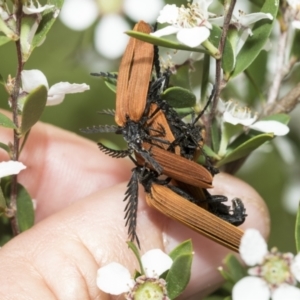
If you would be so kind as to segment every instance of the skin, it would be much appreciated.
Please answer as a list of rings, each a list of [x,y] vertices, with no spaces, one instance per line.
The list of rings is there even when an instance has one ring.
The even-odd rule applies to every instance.
[[[0,251],[0,299],[5,300],[17,299],[46,300],[60,299],[64,300],[105,299],[118,299],[100,291],[96,285],[96,274],[99,267],[114,261],[123,264],[132,271],[137,267],[136,260],[126,244],[127,230],[124,226],[124,208],[126,203],[122,202],[133,164],[128,160],[111,158],[100,152],[95,143],[71,133],[46,124],[40,123],[34,126],[20,159],[28,168],[19,174],[19,180],[27,189],[37,204],[36,213],[36,224],[30,229],[11,240]],[[147,206],[141,187],[140,193],[137,230],[141,245],[141,253],[154,248],[159,248],[168,253],[180,242],[192,238],[195,254],[194,256],[191,281],[182,298],[186,299],[198,293],[197,299],[215,289],[222,281],[217,269],[229,251],[225,248],[196,233]],[[213,194],[223,194],[231,198],[238,197],[242,199],[247,209],[248,218],[241,228],[256,228],[266,237],[269,231],[269,216],[264,202],[255,190],[241,180],[225,174],[215,175]],[[0,137],[1,142],[12,141],[11,131],[1,128]],[[9,159],[1,150],[0,161]]]

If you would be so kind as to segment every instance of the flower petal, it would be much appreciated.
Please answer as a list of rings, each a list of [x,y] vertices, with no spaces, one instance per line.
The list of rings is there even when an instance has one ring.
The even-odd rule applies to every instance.
[[[292,26],[297,29],[300,29],[300,21],[296,20],[295,20],[293,21],[292,22]]]
[[[267,133],[274,133],[274,135],[279,136],[281,136],[286,135],[289,131],[289,127],[286,125],[277,121],[270,120],[268,121],[259,121],[250,126],[248,126],[252,129]]]
[[[26,14],[35,14],[40,13],[46,10],[54,7],[54,5],[48,5],[42,6],[38,5],[37,9],[31,2],[31,5],[30,6],[26,6],[24,5],[22,9],[23,9],[23,13]]]
[[[36,88],[41,85],[44,85],[48,90],[49,88],[47,80],[47,79],[43,73],[39,70],[35,69],[31,70],[24,70],[21,72],[22,88],[25,92],[29,93]]]
[[[167,23],[172,24],[176,23],[178,18],[179,13],[179,9],[175,4],[169,5],[171,4],[166,4],[160,12],[160,14],[156,21],[159,23]]]
[[[272,296],[272,300],[299,300],[300,298],[300,289],[296,287],[286,284],[282,284],[274,291]]]
[[[173,34],[178,32],[180,29],[180,28],[173,26],[167,26],[163,28],[152,33],[149,34],[155,36],[157,37],[160,37]]]
[[[269,300],[270,296],[270,291],[266,282],[261,279],[262,278],[248,276],[243,278],[234,285],[232,292],[232,300]]]
[[[265,256],[268,252],[267,245],[265,241],[261,235],[258,230],[249,228],[251,229],[246,229],[244,234],[242,237],[240,246],[239,251],[241,256],[245,263],[249,266],[254,266],[254,265],[262,263]]]
[[[180,29],[180,30],[177,34],[177,38],[181,43],[186,45],[190,47],[196,47],[200,45],[202,43],[208,38],[210,34],[210,30],[207,28],[203,26],[199,27],[187,28]]]
[[[142,264],[145,271],[146,276],[151,278],[155,277],[156,278],[157,277],[170,268],[173,262],[171,258],[161,250],[159,249],[154,249],[145,253],[141,258]]]
[[[64,99],[66,93],[67,94],[83,92],[90,89],[90,87],[84,83],[82,84],[72,84],[68,82],[60,82],[51,86],[48,93],[47,104],[47,106],[60,104]]]
[[[89,85],[85,84],[86,83],[80,84],[72,83],[74,84],[72,84],[68,82],[59,82],[61,83],[54,84],[54,85],[50,87],[48,94],[50,95],[59,94],[67,94],[78,93],[83,92],[90,89]]]
[[[243,26],[247,27],[252,24],[259,21],[260,20],[264,19],[268,19],[273,20],[273,16],[269,13],[256,12],[258,13],[244,14],[239,17],[239,23]]]
[[[291,271],[296,278],[299,283],[300,281],[300,253],[298,253],[294,258],[293,262],[291,266]],[[299,202],[298,205],[299,207]]]
[[[125,267],[120,264],[113,262],[97,270],[97,286],[103,291],[114,295],[118,295],[129,291],[134,285],[134,281],[131,277],[130,272]]]
[[[18,174],[21,170],[26,169],[26,166],[22,163],[17,161],[13,161],[11,160],[9,161],[1,162],[0,165],[0,178],[11,175],[16,174]]]

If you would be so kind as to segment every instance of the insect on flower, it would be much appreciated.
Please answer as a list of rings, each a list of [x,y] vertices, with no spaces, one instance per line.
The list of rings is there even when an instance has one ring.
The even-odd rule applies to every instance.
[[[243,222],[245,213],[241,202],[234,201],[233,211],[221,202],[228,201],[225,196],[212,196],[205,190],[212,187],[212,174],[206,168],[187,158],[182,154],[187,152],[190,148],[194,151],[201,147],[200,144],[203,140],[198,125],[192,124],[192,128],[199,135],[190,143],[185,137],[188,131],[183,126],[183,122],[171,107],[159,106],[158,98],[165,79],[151,79],[153,65],[154,49],[152,45],[131,38],[127,47],[120,66],[118,76],[111,75],[112,80],[117,79],[117,88],[116,111],[107,110],[102,113],[114,115],[117,125],[99,125],[80,130],[86,133],[111,132],[122,135],[128,146],[127,150],[117,150],[111,149],[98,142],[100,150],[106,154],[116,158],[122,158],[128,156],[134,163],[136,167],[132,170],[132,175],[127,187],[124,199],[127,203],[125,209],[125,216],[129,238],[136,241],[139,246],[139,242],[136,232],[136,225],[138,201],[138,181],[142,184],[147,192],[152,192],[152,184],[157,183],[161,186],[167,185],[166,189],[180,196],[186,202],[193,202],[197,205],[203,205],[220,218],[233,223],[239,224]],[[191,195],[180,187],[176,186],[176,182],[169,184],[174,178],[180,185],[184,183],[198,188],[197,195]],[[141,21],[133,29],[146,33],[151,32],[151,27]],[[168,179],[162,180],[158,177],[162,174],[166,175]],[[194,138],[196,134],[191,133],[190,137]]]

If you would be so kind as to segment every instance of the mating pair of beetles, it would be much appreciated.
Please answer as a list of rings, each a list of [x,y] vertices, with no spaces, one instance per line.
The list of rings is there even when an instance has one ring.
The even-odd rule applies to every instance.
[[[109,155],[116,158],[130,157],[135,166],[125,194],[124,201],[128,201],[125,208],[125,217],[129,238],[140,246],[139,240],[136,233],[138,198],[138,183],[142,184],[146,192],[146,199],[148,204],[168,216],[232,250],[237,251],[243,231],[234,226],[242,224],[246,217],[244,205],[240,199],[236,198],[232,200],[232,207],[224,204],[227,200],[226,196],[216,195],[210,195],[207,189],[212,187],[213,176],[218,172],[207,159],[205,165],[200,165],[194,161],[201,152],[205,156],[203,149],[204,140],[203,136],[204,128],[198,122],[213,96],[213,92],[203,111],[190,123],[185,123],[178,114],[160,95],[168,86],[170,72],[160,73],[157,47],[150,44],[130,37],[117,75],[106,73],[105,76],[117,79],[116,106],[116,111],[107,110],[102,113],[114,115],[116,125],[101,125],[89,127],[80,131],[87,133],[110,132],[122,135],[128,146],[127,150],[113,150],[98,142],[100,150]],[[152,31],[151,26],[141,20],[135,25],[134,30],[148,34]],[[152,74],[154,67],[156,75]]]

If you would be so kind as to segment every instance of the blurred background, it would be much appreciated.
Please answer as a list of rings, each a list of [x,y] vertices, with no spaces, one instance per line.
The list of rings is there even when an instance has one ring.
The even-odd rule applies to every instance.
[[[109,71],[117,71],[120,59],[127,43],[127,37],[123,32],[132,28],[136,21],[142,19],[154,25],[160,9],[167,3],[185,3],[185,1],[142,0],[66,0],[60,16],[50,31],[43,45],[35,49],[29,60],[25,65],[25,69],[40,69],[46,76],[50,86],[58,82],[65,81],[72,83],[85,83],[90,85],[90,91],[71,95],[67,95],[63,103],[57,106],[46,107],[41,120],[65,129],[80,134],[79,128],[100,124],[113,124],[113,118],[96,113],[105,108],[114,108],[115,95],[108,89],[100,78],[90,76],[90,72]],[[296,108],[291,115],[291,132],[285,137],[278,137],[274,141],[263,146],[250,156],[236,175],[244,180],[254,187],[266,201],[270,211],[272,228],[269,242],[270,246],[277,246],[282,252],[289,251],[295,252],[294,235],[295,218],[300,198],[300,125],[299,121],[300,109]],[[222,95],[223,101],[231,98],[255,109],[259,100],[251,83],[242,76],[238,82],[232,82],[224,91]],[[275,63],[272,52],[263,51],[248,70],[254,79],[257,86],[266,92],[273,75],[265,76],[266,72],[273,72]],[[0,47],[0,73],[5,80],[10,73],[14,77],[16,70],[16,51],[13,42]],[[300,70],[297,65],[286,79],[282,88],[282,96],[286,93],[300,81]],[[95,140],[102,138],[108,139],[121,147],[126,146],[120,137],[106,134],[101,136],[91,135],[86,137]],[[8,97],[2,85],[0,91],[0,108],[8,109]],[[197,70],[193,75],[196,88],[197,76]],[[201,61],[194,66],[199,70],[201,66]],[[276,41],[276,29],[272,39]],[[237,1],[238,5],[243,1]]]

